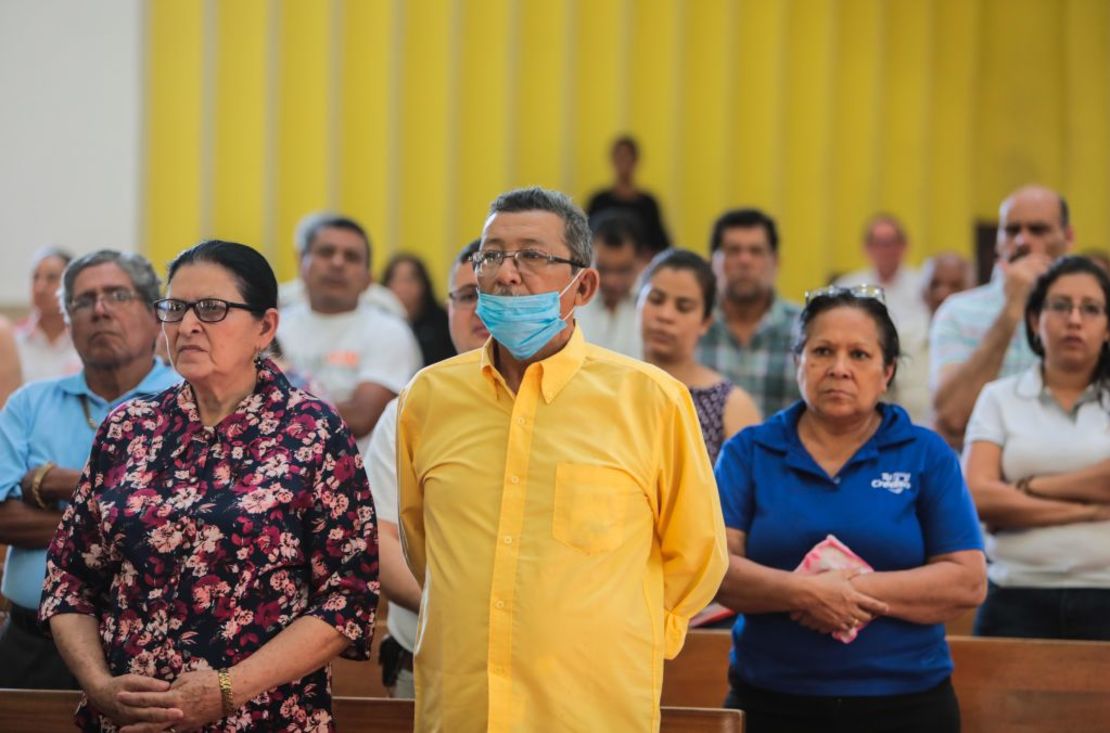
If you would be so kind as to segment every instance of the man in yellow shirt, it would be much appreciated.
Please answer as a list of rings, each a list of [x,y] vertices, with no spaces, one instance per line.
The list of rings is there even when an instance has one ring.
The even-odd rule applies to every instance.
[[[398,420],[398,472],[402,539],[410,567],[423,586],[415,664],[418,731],[657,731],[663,662],[681,650],[689,618],[712,600],[726,568],[727,558],[719,499],[688,389],[657,368],[586,343],[570,316],[597,291],[598,275],[591,267],[591,238],[584,214],[562,193],[536,188],[508,192],[493,202],[474,263],[479,285],[478,313],[493,336],[484,348],[423,369],[404,392]]]

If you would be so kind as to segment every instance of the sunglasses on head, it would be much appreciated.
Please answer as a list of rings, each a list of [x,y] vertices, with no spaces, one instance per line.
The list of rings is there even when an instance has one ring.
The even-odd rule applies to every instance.
[[[885,306],[885,292],[881,286],[872,284],[862,284],[850,287],[834,286],[829,286],[805,292],[805,305],[808,306],[812,301],[822,298],[829,298],[847,294],[856,298],[877,300]]]

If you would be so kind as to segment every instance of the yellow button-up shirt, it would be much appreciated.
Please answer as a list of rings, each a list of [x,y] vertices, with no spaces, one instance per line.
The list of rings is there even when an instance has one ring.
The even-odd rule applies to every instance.
[[[529,367],[515,396],[493,364],[493,344],[424,369],[402,395],[397,438],[401,530],[408,562],[423,588],[416,652],[417,731],[657,731],[663,662],[681,650],[689,618],[713,598],[727,566],[727,553],[718,494],[688,389],[659,369],[588,344],[577,330],[562,351]]]

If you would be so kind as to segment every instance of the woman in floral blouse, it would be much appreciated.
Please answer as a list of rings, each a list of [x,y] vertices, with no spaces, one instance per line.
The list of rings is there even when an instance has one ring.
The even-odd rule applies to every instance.
[[[337,655],[368,657],[378,590],[375,517],[362,463],[348,428],[328,405],[291,386],[272,362],[258,357],[277,332],[276,279],[265,258],[245,245],[211,241],[183,252],[170,264],[168,298],[156,303],[174,366],[186,382],[152,399],[132,401],[113,412],[101,427],[77,491],[50,548],[41,614],[86,696],[76,715],[82,729],[135,731],[324,730],[333,729],[328,662]]]

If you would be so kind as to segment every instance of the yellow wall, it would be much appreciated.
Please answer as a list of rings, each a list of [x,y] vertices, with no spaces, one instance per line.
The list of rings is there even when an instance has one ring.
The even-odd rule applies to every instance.
[[[971,251],[974,220],[993,218],[1000,197],[1023,182],[1038,181],[1059,188],[1070,198],[1080,246],[1110,246],[1110,4],[1102,0],[563,0],[182,0],[148,3],[145,247],[159,265],[200,237],[238,238],[266,252],[284,280],[296,275],[292,228],[303,213],[321,207],[344,210],[369,226],[379,266],[394,250],[415,250],[427,259],[440,285],[453,252],[479,232],[489,200],[506,188],[534,183],[559,188],[582,200],[607,181],[607,144],[617,133],[630,132],[642,143],[641,183],[659,196],[675,242],[704,252],[712,218],[727,206],[759,205],[779,219],[783,236],[782,289],[792,296],[862,262],[858,239],[864,218],[881,208],[904,218],[912,237],[914,261],[942,248]]]

